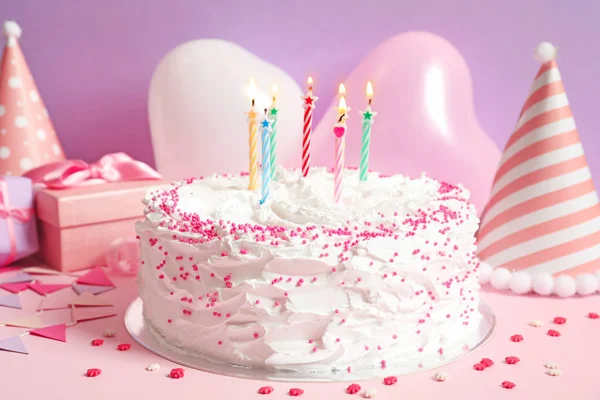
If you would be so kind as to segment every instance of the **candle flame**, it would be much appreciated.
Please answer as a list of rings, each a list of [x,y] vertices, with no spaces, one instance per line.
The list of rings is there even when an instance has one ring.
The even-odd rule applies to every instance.
[[[272,93],[274,97],[278,92],[278,88],[276,84],[273,84],[272,87]]]
[[[342,82],[339,86],[339,91],[338,91],[339,93],[342,97],[346,95],[346,89],[343,83]]]
[[[311,87],[313,86],[313,78],[310,76],[309,75],[307,82],[308,86]]]
[[[341,96],[339,102],[338,111],[339,109],[339,114],[345,114],[347,109],[347,107],[345,99],[343,96]]]
[[[373,87],[371,82],[369,81],[368,80],[366,91],[366,93],[368,100],[372,100],[373,96]]]
[[[257,89],[256,84],[254,79],[250,79],[249,85],[248,88],[248,94],[250,98],[254,101],[256,97],[256,93]]]

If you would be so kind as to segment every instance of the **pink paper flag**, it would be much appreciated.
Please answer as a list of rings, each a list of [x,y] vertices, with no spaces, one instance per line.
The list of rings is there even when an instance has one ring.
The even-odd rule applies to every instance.
[[[1,288],[8,291],[12,293],[18,293],[28,288],[29,283],[27,282],[22,282],[20,283],[14,283],[0,284],[0,288]]]
[[[95,295],[96,295],[115,289],[114,287],[99,286],[93,285],[82,285],[75,283],[73,285],[73,289],[79,294],[81,294],[85,292],[89,292]]]
[[[2,281],[1,284],[12,283],[30,282],[31,281],[35,279],[30,275],[26,273],[20,272],[20,273]]]
[[[18,294],[10,294],[12,295],[0,296],[0,306],[4,306],[7,307],[20,309],[22,308]]]
[[[36,329],[45,326],[37,314],[32,316],[24,317],[13,320],[5,323],[5,325],[14,327],[18,327]]]
[[[35,266],[31,267],[26,267],[22,269],[25,272],[30,274],[39,275],[59,275],[60,273],[61,272],[48,268],[50,267],[38,267]],[[2,272],[1,270],[0,268],[0,272]]]
[[[87,273],[77,279],[76,283],[83,284],[93,285],[97,286],[101,286],[116,287],[113,283],[107,276],[103,269],[100,267],[96,267]]]
[[[70,290],[62,290],[45,297],[39,306],[37,311],[42,310],[52,310],[70,308],[74,297],[76,296],[74,292]]]
[[[29,334],[37,336],[51,339],[59,341],[66,342],[66,325],[64,324],[57,325],[46,327],[29,331]]]
[[[77,296],[73,299],[72,304],[77,307],[101,307],[112,306],[113,304],[107,302],[99,297],[94,296],[91,292],[85,292]]]
[[[24,354],[29,354],[24,344],[19,336],[10,337],[5,339],[0,340],[0,350]]]
[[[57,291],[72,286],[68,284],[44,284],[36,282],[35,283],[31,283],[27,286],[37,293],[41,295],[49,294]]]

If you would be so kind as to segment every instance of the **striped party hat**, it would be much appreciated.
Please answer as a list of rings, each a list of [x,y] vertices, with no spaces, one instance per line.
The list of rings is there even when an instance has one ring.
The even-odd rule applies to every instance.
[[[505,147],[493,184],[490,199],[483,213],[477,237],[479,258],[483,262],[482,281],[489,280],[495,288],[509,288],[518,293],[534,292],[545,295],[554,294],[565,297],[575,294],[591,294],[598,290],[600,263],[600,204],[579,137],[556,61],[556,48],[549,43],[542,43],[536,48],[535,57],[541,64],[514,130]]]

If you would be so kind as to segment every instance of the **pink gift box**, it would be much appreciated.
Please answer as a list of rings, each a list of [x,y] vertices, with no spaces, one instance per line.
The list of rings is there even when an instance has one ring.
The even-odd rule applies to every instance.
[[[130,239],[135,238],[134,222],[143,218],[144,207],[142,201],[148,190],[165,185],[165,181],[155,180],[134,181],[107,183],[60,190],[39,189],[35,200],[40,240],[40,250],[37,257],[54,268],[63,271],[72,271],[105,264],[106,253],[113,242],[118,239]]]
[[[33,214],[33,194],[32,183],[30,179],[21,177],[5,176],[0,176],[0,266],[8,264],[32,254],[38,250],[38,238],[36,233],[35,218]]]

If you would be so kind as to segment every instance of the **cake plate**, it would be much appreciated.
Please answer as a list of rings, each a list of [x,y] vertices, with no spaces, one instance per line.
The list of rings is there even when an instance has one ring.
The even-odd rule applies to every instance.
[[[480,301],[479,310],[482,316],[479,326],[471,335],[455,345],[445,347],[443,356],[437,353],[420,356],[397,364],[389,363],[384,369],[378,366],[352,370],[349,374],[347,370],[319,372],[293,371],[284,371],[244,367],[230,364],[214,362],[201,357],[190,355],[184,355],[160,345],[142,316],[143,304],[141,298],[137,298],[130,305],[125,314],[125,326],[134,340],[147,349],[161,357],[184,366],[211,373],[239,378],[261,380],[297,382],[334,382],[367,380],[380,378],[393,375],[397,376],[417,373],[441,367],[457,360],[468,354],[488,341],[491,337],[496,326],[496,319],[490,307],[484,301]]]

